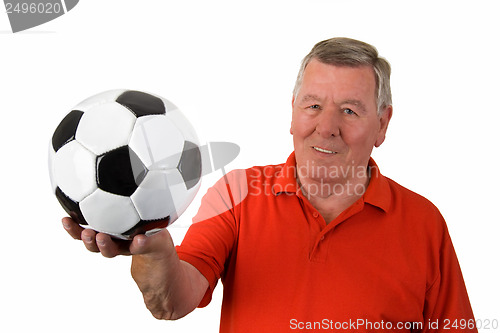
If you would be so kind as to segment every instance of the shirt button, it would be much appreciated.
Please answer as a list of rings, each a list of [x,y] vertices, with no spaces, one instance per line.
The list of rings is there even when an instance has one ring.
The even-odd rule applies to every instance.
[[[322,242],[325,238],[325,236],[322,236],[320,239]]]
[[[314,218],[317,218],[319,215],[319,213],[315,212],[313,214]]]

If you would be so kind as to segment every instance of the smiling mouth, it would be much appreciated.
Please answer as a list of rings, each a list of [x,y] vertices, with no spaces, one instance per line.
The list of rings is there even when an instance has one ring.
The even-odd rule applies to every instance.
[[[335,154],[338,152],[333,151],[318,147],[314,146],[312,148],[319,152],[329,154]]]

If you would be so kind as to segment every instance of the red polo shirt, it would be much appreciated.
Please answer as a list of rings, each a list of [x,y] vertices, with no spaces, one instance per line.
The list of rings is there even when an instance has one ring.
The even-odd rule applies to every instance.
[[[304,196],[297,185],[295,174],[295,157],[292,153],[285,164],[250,168],[231,172],[210,189],[203,199],[200,209],[177,252],[181,260],[191,263],[206,277],[210,286],[199,307],[207,306],[211,299],[211,294],[220,277],[224,286],[220,332],[288,332],[300,330],[319,331],[338,330],[348,332],[451,332],[477,332],[462,275],[445,222],[438,210],[432,203],[380,174],[374,160],[370,161],[371,178],[367,190],[361,198],[328,224]]]

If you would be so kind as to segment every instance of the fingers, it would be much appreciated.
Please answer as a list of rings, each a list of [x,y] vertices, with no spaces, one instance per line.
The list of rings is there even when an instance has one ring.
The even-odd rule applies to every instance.
[[[99,252],[99,250],[95,240],[96,233],[92,230],[84,228],[77,223],[70,217],[63,217],[62,222],[63,226],[70,236],[77,240],[82,240],[85,246],[89,251],[94,252]]]
[[[73,219],[66,217],[62,219],[63,228],[75,239],[81,240],[85,246],[90,252],[100,253],[105,257],[111,258],[120,255],[129,255],[130,251],[128,249],[131,241],[124,241],[113,239],[108,235],[102,233],[98,233],[91,229],[84,228],[77,223]]]
[[[86,228],[82,233],[82,238],[88,250],[94,252],[99,252],[105,257],[112,258],[118,255],[124,255],[139,254],[148,255],[151,257],[165,258],[165,254],[169,255],[172,251],[175,253],[174,245],[169,232],[165,229],[158,233],[150,236],[143,235],[143,234],[135,236],[133,240],[130,241],[115,239],[108,235],[103,233],[97,233],[94,231]]]
[[[77,223],[70,217],[66,217],[62,219],[63,228],[75,239],[82,240],[87,250],[91,252],[100,253],[105,257],[110,258],[120,255],[130,255],[132,254],[147,255],[153,259],[157,257],[159,259],[164,259],[175,252],[175,247],[169,232],[165,229],[152,235],[148,236],[141,234],[134,237],[132,241],[128,241],[115,239],[108,235],[103,233],[98,233],[91,229],[84,228]]]
[[[97,234],[94,230],[90,229],[83,229],[81,233],[81,238],[86,248],[91,252],[96,252],[94,253],[100,252],[100,250],[97,244],[96,239]]]
[[[81,234],[84,229],[83,227],[82,227],[72,219],[69,217],[65,217],[62,219],[62,223],[65,230],[75,239],[81,240]]]
[[[112,258],[118,255],[125,255],[129,254],[128,247],[129,242],[117,240],[106,234],[102,233],[98,233],[96,236],[96,243],[98,249],[104,257],[108,258]]]

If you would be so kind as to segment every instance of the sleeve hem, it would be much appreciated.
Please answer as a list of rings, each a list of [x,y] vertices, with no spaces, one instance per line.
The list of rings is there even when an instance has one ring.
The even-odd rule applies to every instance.
[[[212,298],[212,294],[217,284],[218,279],[210,265],[201,259],[197,257],[184,252],[177,247],[177,252],[179,259],[188,263],[195,267],[207,280],[209,282],[209,286],[198,307],[201,308],[207,306],[210,302]]]

